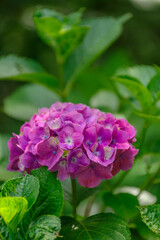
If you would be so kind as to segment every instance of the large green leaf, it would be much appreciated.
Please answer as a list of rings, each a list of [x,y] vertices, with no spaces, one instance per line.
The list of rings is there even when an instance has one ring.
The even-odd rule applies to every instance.
[[[61,225],[60,220],[58,217],[51,215],[44,215],[46,216],[42,216],[37,219],[30,224],[28,232],[27,231],[25,240],[52,240],[56,239],[61,228]]]
[[[102,17],[104,18],[100,18],[84,21],[84,24],[90,27],[90,28],[83,41],[77,48],[69,57],[64,67],[64,72],[66,82],[67,81],[75,79],[79,74],[107,49],[119,36],[122,31],[122,27],[123,21],[118,20],[111,17]]]
[[[44,86],[53,90],[57,89],[58,85],[58,82],[55,77],[45,72],[41,65],[35,61],[34,60],[16,56],[12,55],[7,55],[9,56],[2,56],[0,59],[0,80],[13,80],[31,82],[40,84]]]
[[[156,73],[156,69],[154,67],[146,65],[138,65],[131,67],[127,68],[123,68],[119,69],[116,73],[117,76],[121,76],[125,77],[123,78],[132,77],[136,79],[140,82],[146,87],[147,87],[154,75],[155,77]]]
[[[55,11],[47,9],[42,9],[36,11],[33,18],[34,19],[34,23],[38,32],[38,33],[45,43],[55,49],[58,59],[63,62],[77,46],[80,43],[87,32],[88,31],[88,27],[84,26],[80,26],[79,24],[82,13],[82,11],[79,11],[76,13],[71,14],[67,16],[63,16],[63,15],[55,12]]]
[[[114,80],[119,83],[120,83],[126,87],[135,97],[140,103],[144,111],[149,111],[147,110],[151,107],[152,101],[152,96],[149,90],[145,87],[137,80],[127,78],[118,76],[116,76],[112,78]]]
[[[152,205],[139,207],[139,208],[143,222],[154,232],[160,236],[160,205],[156,204],[158,205]]]
[[[27,175],[25,177],[21,178],[17,178],[9,180],[3,185],[2,190],[2,197],[6,197],[10,196],[15,197],[24,197],[27,199],[28,203],[28,209],[30,209],[36,201],[39,193],[39,182],[37,178],[33,176]]]
[[[34,219],[41,215],[52,214],[56,216],[60,216],[62,210],[63,204],[63,194],[61,184],[57,177],[56,173],[52,173],[48,171],[46,167],[41,167],[43,168],[33,170],[31,173],[31,175],[36,176],[34,177],[38,178],[40,185],[40,192],[37,200],[35,205],[32,208],[33,214],[32,218]]]
[[[114,210],[116,214],[128,220],[131,218],[135,217],[138,213],[138,211],[136,207],[137,206],[139,205],[138,201],[136,197],[130,194],[126,193],[122,193],[114,195],[111,193],[105,193],[103,197],[105,205],[108,207],[110,207]]]
[[[63,217],[61,218],[62,222],[62,229],[60,233],[60,235],[62,235],[64,240],[69,240],[67,239],[74,240],[129,240],[130,238],[130,234],[128,226],[126,222],[119,217],[113,214],[109,213],[108,214],[104,213],[105,214],[98,214],[90,217],[86,219],[81,222],[79,222],[70,217]],[[57,238],[60,239],[62,238]]]
[[[24,215],[27,210],[28,206],[28,203],[26,199],[21,197],[4,197],[0,198],[0,214],[4,220],[9,229],[13,232],[15,232],[17,228],[18,225],[22,219]]]
[[[48,89],[44,88],[45,87],[38,85],[28,84],[19,88],[13,93],[5,99],[4,100],[4,104],[3,111],[8,115],[16,119],[25,120],[29,120],[31,116],[37,112],[38,112],[38,108],[47,107],[48,107],[56,101],[60,101],[60,97],[57,94],[52,92]]]
[[[148,88],[151,92],[154,98],[159,99],[160,97],[160,73],[157,73],[151,80],[148,86]]]

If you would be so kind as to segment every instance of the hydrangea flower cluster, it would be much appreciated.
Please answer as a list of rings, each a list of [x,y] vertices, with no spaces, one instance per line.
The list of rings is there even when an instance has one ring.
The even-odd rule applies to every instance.
[[[38,114],[33,115],[29,122],[24,123],[20,130],[20,135],[13,134],[13,137],[9,140],[8,145],[10,151],[9,164],[6,168],[11,171],[26,171],[29,173],[33,169],[43,166],[47,166],[49,171],[54,172],[58,172],[58,177],[60,180],[64,180],[70,176],[72,178],[76,178],[80,185],[91,188],[96,186],[104,179],[110,179],[121,170],[125,171],[131,168],[133,164],[134,158],[138,151],[132,144],[135,142],[136,131],[134,127],[128,123],[125,119],[117,119],[110,113],[104,113],[97,109],[93,109],[83,104],[63,103],[57,102],[49,108],[43,108],[39,110]]]

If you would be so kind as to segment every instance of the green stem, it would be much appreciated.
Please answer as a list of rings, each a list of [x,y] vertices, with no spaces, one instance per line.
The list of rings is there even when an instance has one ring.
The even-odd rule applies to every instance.
[[[160,166],[155,173],[149,178],[145,184],[141,186],[140,190],[137,196],[138,197],[141,195],[142,191],[146,189],[150,186],[151,186],[153,182],[160,172]]]
[[[2,240],[6,240],[6,237],[5,239],[1,233],[0,234],[0,239]]]
[[[143,149],[142,151],[143,147],[147,131],[149,126],[150,126],[150,123],[147,119],[144,123],[143,127],[141,131],[141,137],[140,137],[138,146],[139,152],[135,160],[136,162],[138,158],[142,155],[143,151]],[[114,183],[111,189],[113,191],[120,185],[129,173],[132,170],[127,170],[129,171],[125,171],[121,176],[119,180],[118,178],[118,181]]]
[[[72,196],[73,210],[73,216],[76,220],[77,214],[77,201],[76,186],[76,180],[71,178],[72,190]]]
[[[147,120],[145,120],[143,127],[141,131],[141,137],[140,137],[138,146],[139,152],[137,156],[140,157],[142,155],[143,151],[143,147],[147,131],[150,125],[150,122]]]
[[[57,51],[56,56],[58,69],[58,73],[60,85],[60,93],[59,93],[63,102],[66,100],[66,96],[64,92],[65,85],[64,74],[64,62],[59,56],[58,52]]]
[[[85,218],[89,217],[91,209],[92,209],[93,204],[96,197],[96,194],[93,194],[89,199],[87,203],[84,215],[84,217],[87,217]]]
[[[15,240],[15,237],[12,231],[10,229],[9,234],[9,240]]]

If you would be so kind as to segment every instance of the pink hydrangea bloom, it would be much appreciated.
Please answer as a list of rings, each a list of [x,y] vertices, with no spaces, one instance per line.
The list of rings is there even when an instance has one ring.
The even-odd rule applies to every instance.
[[[58,172],[58,177],[60,180],[64,180],[70,176],[72,178],[76,178],[80,185],[87,187],[95,187],[104,179],[110,179],[121,170],[125,171],[131,168],[135,157],[138,152],[138,150],[132,145],[135,141],[136,132],[135,128],[124,119],[117,119],[110,113],[105,113],[82,104],[64,103],[57,102],[48,109],[43,108],[21,127],[19,135],[13,134],[13,137],[9,140],[8,145],[10,151],[9,164],[6,168],[11,171],[18,171],[22,172],[26,171],[29,173],[33,169],[43,166],[47,166],[49,171],[54,172]]]

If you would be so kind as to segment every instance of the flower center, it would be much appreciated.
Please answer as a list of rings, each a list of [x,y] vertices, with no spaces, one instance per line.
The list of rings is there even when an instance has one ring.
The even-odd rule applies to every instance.
[[[74,157],[71,159],[71,162],[75,163],[77,159]]]
[[[114,144],[114,139],[112,139],[111,144]]]
[[[67,138],[65,142],[70,145],[71,143],[72,145],[72,141],[73,142],[71,137],[70,137],[68,138]]]
[[[94,155],[97,156],[99,155],[99,152],[95,151],[97,152],[94,152]]]
[[[91,142],[88,140],[87,139],[86,145],[89,146],[91,145]]]
[[[52,152],[55,156],[56,152],[54,149]]]
[[[59,165],[64,167],[66,164],[66,162],[65,161],[61,161],[60,163],[61,164]]]
[[[97,142],[100,142],[101,141],[101,137],[97,137]]]

